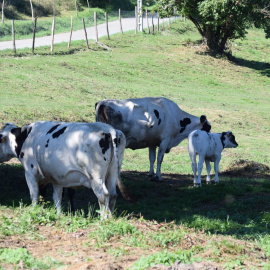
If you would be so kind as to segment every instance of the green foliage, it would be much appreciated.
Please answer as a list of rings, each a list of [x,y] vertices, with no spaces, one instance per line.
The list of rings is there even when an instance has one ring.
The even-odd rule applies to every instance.
[[[127,220],[127,218],[113,219],[113,218],[101,222],[98,225],[98,229],[93,232],[89,234],[90,238],[95,238],[98,246],[101,246],[112,237],[116,237],[117,238],[128,234],[131,235],[136,234],[137,230],[135,226],[131,225]]]
[[[161,16],[166,16],[174,14],[175,9],[183,15],[187,16],[194,24],[208,47],[214,52],[223,54],[225,50],[229,51],[230,47],[228,42],[237,38],[242,38],[246,36],[247,30],[252,24],[259,28],[260,27],[264,28],[266,33],[266,37],[269,37],[270,29],[270,18],[269,1],[265,0],[259,0],[255,1],[251,0],[203,0],[205,1],[197,0],[179,1],[173,0],[158,0],[159,8]]]
[[[33,257],[26,249],[22,248],[12,249],[13,248],[8,248],[6,249],[0,249],[0,268],[2,263],[9,264],[13,265],[14,269],[21,269],[21,266],[18,266],[19,263],[23,265],[23,268],[28,269],[34,269],[32,268],[41,269],[51,269],[61,265],[58,261],[50,257],[45,257],[41,260],[38,260]]]
[[[134,263],[131,269],[132,270],[140,270],[147,269],[154,266],[155,265],[160,264],[169,266],[173,264],[174,262],[179,261],[186,264],[192,262],[196,261],[196,260],[193,256],[193,252],[190,250],[181,250],[174,252],[176,253],[169,252],[166,250],[159,252],[152,255],[146,256],[147,257],[143,256],[139,260]]]

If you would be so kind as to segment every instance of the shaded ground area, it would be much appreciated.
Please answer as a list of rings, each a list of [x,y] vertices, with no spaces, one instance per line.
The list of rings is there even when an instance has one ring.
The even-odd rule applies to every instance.
[[[234,216],[230,212],[236,207],[238,212],[242,211],[235,202],[243,201],[248,204],[250,197],[255,210],[254,200],[258,197],[269,196],[268,189],[257,194],[250,194],[248,189],[249,185],[259,185],[269,188],[267,181],[257,182],[252,179],[270,179],[270,171],[268,166],[254,162],[240,160],[227,171],[220,174],[222,184],[206,186],[204,181],[203,188],[193,188],[193,175],[163,174],[164,182],[153,182],[149,180],[146,172],[128,171],[122,172],[122,178],[134,199],[132,203],[125,201],[120,194],[117,203],[116,215],[120,215],[124,212],[130,216],[130,222],[135,226],[145,235],[151,232],[158,232],[163,229],[172,230],[182,222],[192,219],[194,214],[209,215],[209,212],[215,218],[223,218],[218,215],[222,208],[226,209],[226,215],[230,214],[232,221]],[[38,241],[24,235],[16,236],[6,236],[0,239],[0,248],[17,248],[21,247],[25,248],[37,258],[47,255],[57,259],[65,264],[67,269],[129,269],[135,261],[139,260],[141,256],[163,251],[164,247],[157,246],[147,250],[141,248],[124,245],[120,235],[117,239],[113,237],[100,247],[95,243],[96,240],[89,237],[90,230],[80,230],[75,233],[69,233],[56,227],[39,226],[38,231],[42,238]],[[20,201],[26,204],[30,204],[29,193],[24,177],[23,169],[15,160],[0,166],[0,187],[1,193],[0,204],[8,206],[18,206]],[[203,260],[209,260],[215,251],[209,248],[209,235],[203,230],[191,230],[174,248],[189,249],[193,247],[202,247],[200,255]],[[228,235],[229,228],[225,235],[219,234],[211,236],[211,241],[218,243],[229,241],[234,245],[243,247],[240,252],[250,257],[254,256],[264,258],[262,250],[255,250],[245,241],[235,239]],[[97,209],[97,200],[92,191],[85,188],[77,188],[75,195],[75,208],[88,211],[90,205]],[[211,263],[203,262],[187,267],[179,262],[169,269],[222,269],[222,263]],[[220,255],[224,260],[234,255],[224,249]],[[221,198],[220,192],[226,190],[225,194],[229,194],[232,201],[227,201]],[[242,185],[237,179],[252,178],[246,183],[247,189],[243,189]],[[52,190],[49,186],[45,200],[51,201],[52,195]],[[64,211],[68,211],[68,200],[65,192],[64,197]],[[270,203],[266,205],[260,205],[260,211],[270,208]],[[238,192],[234,194],[232,189],[240,189],[246,191],[242,194]],[[161,264],[150,269],[168,269]],[[256,262],[249,262],[251,267],[253,263],[256,269]],[[243,214],[243,224],[247,222]],[[121,255],[117,254],[119,250],[123,251]],[[260,232],[260,227],[253,230]]]

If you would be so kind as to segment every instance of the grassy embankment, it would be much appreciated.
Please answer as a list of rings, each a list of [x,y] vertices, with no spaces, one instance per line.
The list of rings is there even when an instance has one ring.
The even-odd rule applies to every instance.
[[[260,164],[269,164],[270,134],[269,121],[270,49],[268,40],[263,39],[263,31],[250,29],[247,40],[237,40],[232,47],[234,60],[218,59],[206,54],[196,43],[199,38],[190,23],[173,24],[171,30],[153,35],[116,34],[110,41],[103,40],[113,51],[105,51],[91,43],[92,51],[84,50],[84,41],[76,42],[70,51],[63,45],[55,45],[55,52],[49,55],[48,48],[36,48],[36,55],[31,55],[29,50],[22,50],[15,56],[10,52],[1,52],[0,67],[1,76],[0,111],[1,122],[11,121],[20,125],[39,120],[94,121],[94,103],[105,98],[125,98],[151,96],[164,96],[173,100],[184,110],[196,115],[206,114],[212,125],[212,132],[234,131],[239,148],[225,150],[221,161],[220,172],[237,168],[233,173],[220,175],[221,184],[217,186],[207,186],[197,189],[192,188],[192,172],[187,151],[187,141],[183,142],[164,158],[162,167],[165,183],[150,183],[147,178],[148,164],[147,150],[125,151],[122,177],[138,202],[132,205],[119,198],[117,202],[117,219],[112,222],[101,222],[78,215],[75,219],[65,215],[57,218],[52,210],[39,208],[35,211],[18,203],[30,204],[29,197],[21,166],[15,164],[1,165],[1,225],[0,236],[5,243],[17,236],[21,239],[42,238],[35,229],[51,226],[50,230],[73,231],[86,229],[89,234],[88,243],[92,248],[114,258],[118,263],[133,258],[125,267],[130,267],[142,254],[151,256],[136,262],[143,270],[152,262],[171,263],[179,258],[185,262],[210,260],[226,268],[247,269],[269,268],[270,244],[269,231],[270,213],[269,193],[270,189],[269,174]],[[77,195],[77,206],[87,213],[88,193]],[[119,218],[123,211],[132,218]],[[259,162],[253,166],[241,168],[250,162]],[[3,256],[4,263],[10,264],[0,252],[0,265]],[[92,195],[91,203],[97,203]],[[95,213],[95,208],[90,208],[91,213]]]

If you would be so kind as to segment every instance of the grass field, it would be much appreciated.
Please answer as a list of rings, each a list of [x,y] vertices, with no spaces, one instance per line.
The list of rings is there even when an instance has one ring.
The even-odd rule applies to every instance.
[[[246,40],[236,40],[232,45],[233,59],[211,57],[199,43],[199,37],[190,22],[176,22],[170,29],[153,35],[128,33],[112,36],[110,40],[101,40],[113,50],[107,51],[91,43],[92,50],[86,50],[84,42],[76,42],[69,51],[64,44],[55,45],[55,53],[49,53],[49,48],[37,48],[33,56],[28,49],[18,51],[15,56],[11,51],[0,51],[0,117],[2,125],[8,121],[21,125],[39,120],[94,121],[94,106],[97,101],[106,98],[116,98],[120,99],[149,96],[163,96],[173,100],[185,111],[197,115],[206,114],[212,126],[212,132],[233,131],[240,147],[233,149],[224,149],[220,167],[220,184],[207,186],[204,179],[202,188],[194,188],[186,140],[165,156],[162,166],[164,183],[150,182],[147,176],[148,166],[148,150],[126,151],[123,166],[122,178],[137,201],[132,204],[119,197],[117,201],[116,219],[100,222],[96,215],[97,201],[93,194],[81,188],[76,193],[76,206],[79,210],[75,216],[70,216],[66,200],[63,206],[67,213],[58,218],[51,204],[51,192],[48,193],[43,204],[35,209],[30,206],[29,192],[24,179],[22,167],[15,161],[0,165],[0,269],[10,269],[16,267],[47,269],[66,268],[75,269],[88,266],[98,269],[105,265],[119,269],[146,269],[156,264],[170,265],[179,260],[184,263],[211,264],[226,269],[270,269],[270,240],[269,234],[270,212],[270,173],[269,169],[270,129],[269,121],[270,91],[270,49],[269,40],[265,40],[263,31],[251,29]]]

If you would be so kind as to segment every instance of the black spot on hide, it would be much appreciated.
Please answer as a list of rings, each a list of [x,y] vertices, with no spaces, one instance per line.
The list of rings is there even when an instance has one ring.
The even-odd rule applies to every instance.
[[[54,133],[53,134],[52,136],[54,139],[57,138],[62,134],[63,134],[67,127],[64,127],[62,128],[58,131]]]
[[[159,112],[156,110],[154,110],[154,113],[157,118],[159,121],[158,120],[158,124],[159,126],[161,122],[161,118],[159,118]],[[153,126],[149,127],[152,128],[152,127]]]
[[[46,144],[45,146],[47,149],[50,139],[48,139]]]
[[[116,139],[115,137],[114,142],[117,148],[118,144],[117,137]]]
[[[198,133],[196,133],[192,136],[197,137],[198,137]]]
[[[203,126],[201,130],[208,132],[210,132],[211,129],[211,125],[206,121]]]
[[[35,165],[31,164],[31,168],[35,167],[33,166]]]
[[[155,117],[156,116],[159,120],[159,112],[156,110],[154,110]]]
[[[225,141],[226,132],[222,132],[221,137],[221,142],[224,150],[225,145],[224,141]]]
[[[99,142],[99,144],[102,150],[102,153],[105,154],[105,152],[109,149],[110,145],[110,141],[111,135],[110,133],[103,133],[104,136],[105,134],[105,138],[102,138]]]
[[[55,130],[57,129],[57,128],[60,124],[53,126],[47,133],[46,135],[51,133]]]
[[[106,158],[104,156],[104,161],[106,161]]]
[[[16,144],[15,150],[18,158],[20,155],[21,149],[23,145],[23,144],[26,139],[28,135],[27,130],[26,128],[22,129],[23,128],[13,128],[12,130],[11,128],[11,133],[15,136],[15,140],[17,145]]]
[[[24,156],[24,152],[21,152],[20,154],[20,158],[23,158]]]
[[[180,133],[181,133],[185,130],[187,125],[191,123],[191,122],[190,118],[185,118],[182,120],[180,120],[180,127],[181,125]]]

